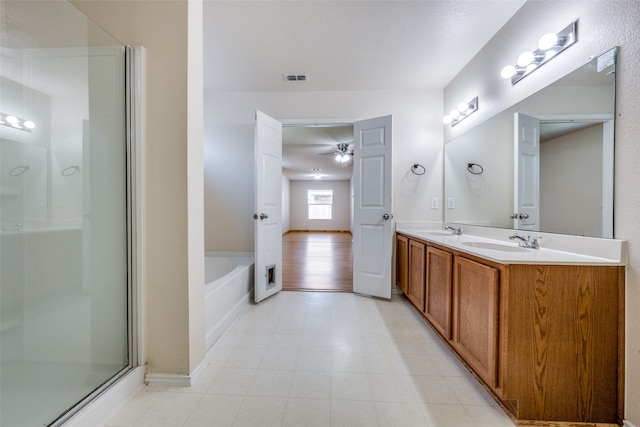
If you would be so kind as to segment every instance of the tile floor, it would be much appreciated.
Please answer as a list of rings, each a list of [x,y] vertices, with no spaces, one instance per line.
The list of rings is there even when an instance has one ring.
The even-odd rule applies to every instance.
[[[445,427],[510,427],[514,425],[486,392],[451,353],[435,334],[400,295],[394,295],[390,302],[344,293],[298,292],[281,292],[270,299],[249,307],[207,354],[208,367],[190,388],[146,386],[109,419],[105,427],[169,426],[174,427],[227,426],[410,426]]]

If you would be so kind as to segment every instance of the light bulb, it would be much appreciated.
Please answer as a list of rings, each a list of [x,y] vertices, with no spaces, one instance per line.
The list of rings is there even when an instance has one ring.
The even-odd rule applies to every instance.
[[[531,63],[534,59],[534,55],[533,53],[529,51],[525,51],[518,57],[517,61],[517,65],[522,66],[520,67],[525,67]]]
[[[6,119],[7,122],[12,125],[16,125],[19,123],[19,119],[17,117],[13,116],[7,116]]]
[[[457,108],[459,112],[464,114],[469,108],[469,104],[465,102],[459,103]]]
[[[538,43],[538,48],[542,50],[547,50],[552,47],[556,45],[558,42],[558,38],[556,34],[554,33],[547,33],[541,37]]]
[[[34,122],[28,120],[24,122],[24,127],[26,127],[28,129],[34,129],[36,126]]]
[[[443,118],[443,123],[446,124],[450,124],[452,120],[450,116],[449,115],[445,115]]]
[[[514,75],[516,74],[516,68],[512,65],[508,65],[504,67],[501,72],[501,77],[506,79],[510,78]]]

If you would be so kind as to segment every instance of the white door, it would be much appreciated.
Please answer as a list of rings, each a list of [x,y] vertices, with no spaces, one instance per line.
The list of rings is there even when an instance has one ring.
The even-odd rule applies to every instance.
[[[353,173],[354,193],[353,292],[389,299],[391,295],[391,267],[393,234],[391,180],[392,140],[392,115],[361,121],[354,123],[354,169]]]
[[[514,113],[514,151],[515,155],[514,164],[514,229],[539,230],[540,200],[540,119],[519,113]]]
[[[256,303],[278,292],[282,289],[282,194],[282,126],[280,122],[256,110],[255,133],[255,212],[254,216],[255,228],[255,285],[254,290]]]

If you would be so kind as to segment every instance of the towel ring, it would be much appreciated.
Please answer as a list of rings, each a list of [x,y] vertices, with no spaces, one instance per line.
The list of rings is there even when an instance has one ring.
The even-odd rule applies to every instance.
[[[426,172],[426,168],[423,166],[417,163],[414,163],[411,168],[411,172],[415,174],[416,175],[424,175]]]
[[[482,166],[478,164],[474,163],[468,163],[468,165],[467,170],[471,173],[475,175],[479,175],[483,173],[484,170]],[[479,170],[479,171],[477,170],[478,168]]]
[[[61,176],[67,177],[72,175],[79,171],[80,167],[78,166],[70,166],[61,171]]]
[[[30,168],[30,166],[25,165],[21,165],[15,167],[9,171],[9,175],[14,177],[19,176],[27,172]]]

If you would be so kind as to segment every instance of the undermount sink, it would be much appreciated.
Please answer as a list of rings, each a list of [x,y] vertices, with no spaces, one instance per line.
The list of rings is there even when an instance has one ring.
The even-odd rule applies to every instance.
[[[482,249],[487,249],[500,251],[507,252],[527,252],[531,251],[527,248],[523,248],[518,246],[496,243],[484,242],[470,241],[461,243],[464,245],[475,248]]]

